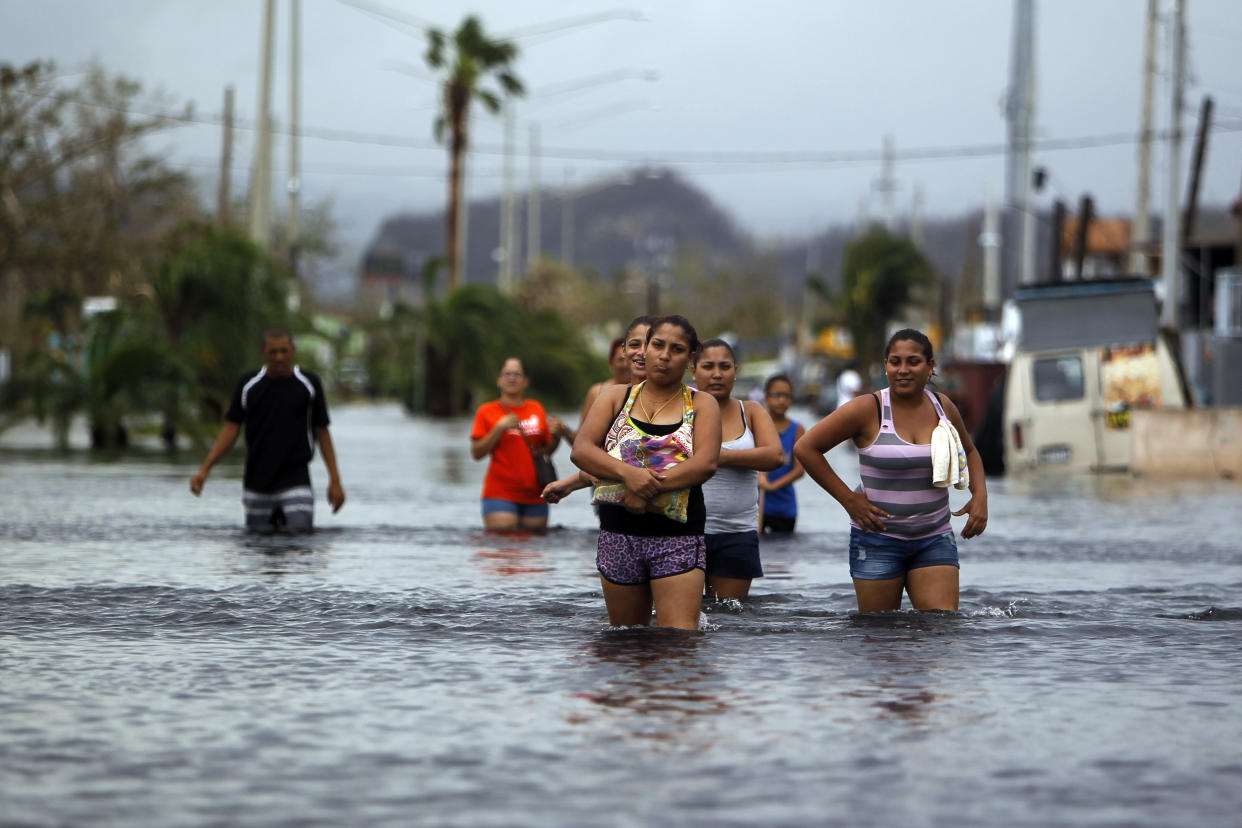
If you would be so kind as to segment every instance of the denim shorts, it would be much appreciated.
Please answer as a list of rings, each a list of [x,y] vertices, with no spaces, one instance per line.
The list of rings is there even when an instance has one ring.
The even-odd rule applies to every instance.
[[[850,573],[853,578],[864,580],[885,580],[903,577],[908,571],[919,568],[944,565],[960,567],[955,538],[952,531],[928,537],[910,540],[865,531],[852,526],[849,549]]]
[[[482,513],[485,515],[493,513],[507,513],[516,515],[520,518],[547,518],[549,514],[549,508],[546,502],[535,504],[522,503],[496,498],[482,498]]]
[[[706,571],[708,575],[741,579],[752,579],[764,577],[760,560],[758,534],[754,529],[744,532],[710,534],[706,535]]]

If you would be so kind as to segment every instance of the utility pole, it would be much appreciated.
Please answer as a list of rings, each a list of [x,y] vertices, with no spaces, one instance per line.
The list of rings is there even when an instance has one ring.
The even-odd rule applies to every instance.
[[[271,138],[270,93],[272,71],[275,0],[265,0],[263,24],[260,47],[261,53],[261,68],[259,90],[259,113],[255,157],[249,196],[249,231],[251,239],[263,249],[268,248],[271,205]]]
[[[512,101],[507,98],[503,105],[504,137],[503,193],[501,205],[501,253],[498,276],[498,288],[506,293],[511,290],[515,275],[516,249],[514,170],[515,119]]]
[[[301,80],[300,39],[300,0],[291,0],[290,65],[290,109],[288,193],[288,253],[294,296],[300,304],[299,264],[300,244],[300,144],[299,140],[300,118],[300,86]]]
[[[1150,223],[1149,210],[1154,88],[1156,75],[1156,39],[1158,23],[1158,0],[1147,0],[1145,45],[1143,73],[1143,96],[1138,159],[1136,199],[1129,268],[1135,274],[1146,275],[1148,270],[1147,247],[1150,241]]]
[[[1001,297],[999,217],[991,185],[986,189],[983,231],[978,241],[983,250],[983,268],[982,301],[985,321],[996,321],[1000,319]]]
[[[1035,110],[1034,91],[1034,0],[1014,0],[1014,14],[1009,87],[1006,96],[1006,117],[1008,124],[1006,164],[1005,216],[1002,239],[1004,297],[1011,296],[1016,286],[1032,282],[1034,255],[1033,238],[1034,220],[1030,197],[1032,158],[1031,144]]]
[[[1202,101],[1194,151],[1190,171],[1190,179],[1187,190],[1181,237],[1183,246],[1189,243],[1194,234],[1197,215],[1202,166],[1204,161],[1214,105],[1213,99],[1209,96],[1205,96]]]
[[[234,94],[233,85],[226,85],[224,93],[224,101],[222,123],[222,151],[220,180],[218,185],[217,218],[217,225],[224,228],[230,224],[230,216],[232,148]]]
[[[1172,88],[1170,119],[1170,139],[1168,144],[1167,183],[1162,244],[1162,276],[1164,284],[1164,298],[1160,322],[1165,329],[1175,330],[1179,328],[1182,291],[1180,275],[1181,265],[1181,213],[1179,203],[1182,130],[1181,130],[1185,72],[1184,33],[1185,0],[1175,0],[1171,34],[1171,58]]]
[[[573,176],[573,169],[567,166],[565,170],[565,181],[564,194],[562,198],[561,262],[564,266],[573,268],[574,243],[574,221],[575,195],[572,182]]]
[[[529,143],[530,186],[527,203],[527,254],[528,266],[533,264],[541,257],[541,218],[539,165],[540,143],[540,129],[538,123],[531,123]]]
[[[923,248],[925,241],[923,214],[924,192],[922,182],[916,181],[913,186],[913,193],[910,236],[912,241],[917,247]]]
[[[891,134],[883,135],[881,173],[880,177],[873,182],[872,189],[879,192],[881,196],[883,221],[886,228],[891,231],[893,223],[893,194],[897,187],[894,174],[895,160],[894,140]]]

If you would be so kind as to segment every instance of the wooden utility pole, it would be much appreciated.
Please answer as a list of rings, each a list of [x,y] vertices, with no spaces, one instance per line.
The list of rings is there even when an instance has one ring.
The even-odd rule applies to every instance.
[[[541,244],[540,163],[540,129],[538,123],[531,123],[529,135],[529,190],[527,196],[527,268],[533,265],[541,256]]]
[[[1094,217],[1094,206],[1093,199],[1088,195],[1083,195],[1080,200],[1075,255],[1075,272],[1077,281],[1081,282],[1084,278],[1085,265],[1088,249],[1090,225]]]
[[[220,227],[226,227],[230,222],[230,217],[232,146],[234,95],[234,90],[232,85],[225,86],[222,125],[222,150],[220,179],[218,184],[217,223]]]
[[[1154,88],[1157,69],[1156,64],[1156,46],[1158,22],[1157,0],[1148,0],[1147,7],[1143,78],[1143,95],[1138,162],[1136,199],[1132,235],[1129,269],[1135,274],[1146,275],[1148,271],[1147,247],[1150,241],[1150,219],[1149,210]]]
[[[1199,123],[1193,156],[1182,224],[1182,246],[1187,245],[1193,236],[1196,222],[1201,173],[1203,163],[1205,156],[1213,109],[1213,99],[1209,96],[1205,96],[1201,104]]]

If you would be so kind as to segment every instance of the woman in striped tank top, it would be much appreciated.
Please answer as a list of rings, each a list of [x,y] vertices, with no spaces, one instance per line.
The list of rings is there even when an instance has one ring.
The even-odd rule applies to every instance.
[[[982,463],[955,405],[945,396],[925,388],[935,366],[931,342],[919,331],[906,328],[892,335],[883,354],[888,387],[881,392],[855,398],[819,422],[796,443],[795,453],[809,475],[845,508],[851,519],[850,566],[860,612],[899,610],[904,589],[916,610],[956,610],[958,606],[958,556],[949,515],[969,515],[961,534],[965,540],[983,533],[987,522],[987,493]],[[959,434],[969,467],[971,499],[959,510],[951,513],[947,489],[931,485],[931,435],[942,417],[948,418]],[[858,447],[861,485],[852,491],[831,468],[823,454],[848,438]]]

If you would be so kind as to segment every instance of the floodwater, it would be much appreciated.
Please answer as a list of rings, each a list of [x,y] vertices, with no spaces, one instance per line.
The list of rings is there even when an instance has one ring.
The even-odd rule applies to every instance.
[[[807,480],[798,485],[802,514],[795,539],[763,545],[766,577],[746,602],[707,605],[701,632],[609,629],[594,567],[594,520],[582,492],[553,508],[553,530],[539,536],[480,532],[478,496],[484,466],[467,455],[467,422],[418,422],[391,407],[338,408],[332,426],[349,502],[335,517],[319,502],[316,534],[302,539],[249,537],[240,531],[240,464],[219,465],[200,500],[186,486],[201,457],[132,456],[112,462],[15,448],[21,434],[0,438],[0,821],[7,825],[1035,825],[1237,825],[1242,806],[1242,486],[1228,482],[1172,482],[1114,477],[1054,477],[991,481],[989,534],[961,544],[961,613],[856,615],[848,571],[844,512]],[[848,476],[857,465],[848,448],[830,457]],[[315,459],[317,498],[326,490],[322,462]]]

